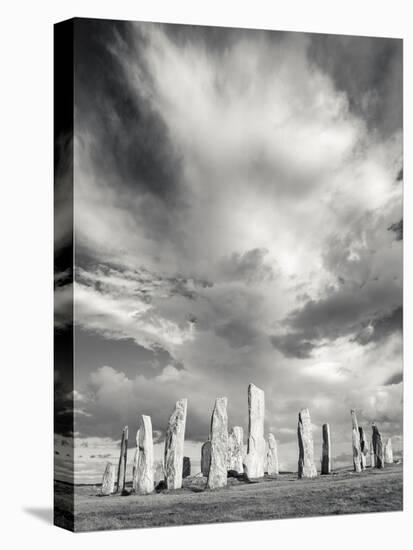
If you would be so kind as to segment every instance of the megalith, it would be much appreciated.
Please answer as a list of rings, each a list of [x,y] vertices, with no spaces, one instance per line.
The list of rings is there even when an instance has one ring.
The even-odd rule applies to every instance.
[[[298,436],[299,453],[298,468],[298,478],[313,478],[317,476],[317,473],[314,461],[314,449],[311,420],[308,408],[300,410],[298,417],[298,426],[297,430]]]
[[[233,471],[239,474],[243,474],[243,458],[242,454],[243,448],[243,428],[239,426],[235,426],[230,430],[228,440],[228,463],[227,467],[228,471]]]
[[[354,471],[361,472],[362,468],[361,463],[361,453],[360,438],[360,434],[356,414],[355,410],[351,408],[352,428],[352,445],[353,463]]]
[[[184,458],[183,456],[183,464],[182,477],[185,478],[189,477],[191,474],[191,464],[190,457],[185,456]]]
[[[370,464],[371,468],[375,468],[376,466],[376,456],[374,453],[373,440],[370,444]]]
[[[209,439],[208,441],[204,442],[201,449],[201,470],[202,474],[204,477],[208,477],[210,467],[211,459],[211,443]]]
[[[375,461],[375,467],[379,469],[384,468],[384,451],[382,437],[379,431],[377,426],[373,422],[372,429],[372,442],[374,451]]]
[[[115,491],[116,471],[115,465],[108,462],[104,472],[102,481],[101,494],[107,496],[111,494]]]
[[[248,402],[249,424],[247,447],[247,454],[244,463],[246,475],[250,478],[259,478],[264,476],[265,456],[264,422],[265,414],[265,400],[264,391],[253,384],[249,384],[248,389]]]
[[[216,399],[212,415],[211,424],[210,440],[211,444],[211,455],[210,466],[208,474],[207,487],[213,489],[223,487],[227,485],[227,463],[228,441],[227,397],[220,397]]]
[[[277,443],[275,437],[273,433],[269,433],[268,435],[267,466],[267,471],[268,475],[278,475],[279,473],[278,455],[277,448]]]
[[[132,486],[134,491],[137,492],[136,484],[137,480],[137,468],[139,453],[139,443],[140,433],[138,428],[136,435],[136,447],[133,464],[132,473]]]
[[[153,442],[151,416],[142,415],[140,425],[138,432],[138,454],[136,468],[136,474],[135,491],[139,494],[150,494],[154,489],[153,449]]]
[[[127,455],[128,441],[128,426],[125,426],[122,432],[122,435],[120,449],[120,454],[118,466],[117,479],[117,492],[122,492],[125,490],[126,474]]]
[[[393,457],[392,442],[391,438],[388,438],[385,447],[385,454],[384,459],[385,457],[385,462],[389,464],[393,464]]]
[[[168,489],[178,489],[182,487],[185,430],[187,410],[187,399],[184,398],[177,401],[174,409],[170,417],[166,433],[164,459],[165,480]]]
[[[371,468],[375,468],[376,463],[375,460],[375,455],[374,451],[373,442],[371,442],[370,445],[370,464]]]
[[[330,427],[328,423],[322,425],[322,447],[321,470],[321,475],[327,475],[331,473],[331,448],[330,431]]]
[[[361,466],[362,470],[366,469],[367,463],[367,457],[369,450],[364,430],[362,427],[359,427],[360,447],[361,452],[360,459]]]

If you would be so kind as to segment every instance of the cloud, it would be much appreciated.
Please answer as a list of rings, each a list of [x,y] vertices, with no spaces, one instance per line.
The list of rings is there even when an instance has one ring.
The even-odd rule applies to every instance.
[[[248,326],[248,324],[240,320],[231,320],[220,326],[215,329],[215,333],[219,336],[227,340],[230,346],[236,348],[250,345],[259,334],[257,330],[252,326]]]
[[[182,323],[177,323],[161,316],[153,314],[153,306],[151,302],[154,296],[168,297],[172,294],[177,293],[182,294],[182,288],[178,291],[176,281],[171,288],[170,280],[164,281],[160,278],[154,278],[149,273],[145,273],[143,278],[140,273],[123,273],[110,270],[105,276],[99,268],[96,273],[79,271],[74,291],[76,303],[76,323],[83,327],[115,339],[132,338],[140,345],[149,349],[158,346],[171,350],[176,346],[189,339],[193,339],[193,324],[187,319],[182,319]]]
[[[375,341],[378,341],[384,338],[388,335],[396,331],[402,331],[403,314],[402,307],[396,307],[390,314],[371,320],[355,338],[354,340],[360,344],[365,345]]]
[[[403,238],[403,220],[398,221],[400,222],[393,223],[388,227],[388,231],[394,231],[396,240],[402,240]]]
[[[311,357],[312,352],[316,346],[310,341],[304,339],[302,334],[298,334],[290,333],[291,334],[279,335],[271,335],[270,340],[273,346],[278,349],[287,357],[292,357],[302,359]]]
[[[352,228],[342,235],[334,234],[328,237],[323,248],[322,259],[326,272],[325,286],[318,289],[318,296],[308,298],[300,307],[292,310],[280,324],[284,331],[271,337],[272,344],[287,356],[294,356],[298,358],[309,357],[316,348],[342,337],[349,337],[355,342],[361,345],[379,341],[395,331],[401,330],[402,312],[401,248],[389,238],[385,223],[393,214],[395,205],[391,202],[377,212],[368,212],[363,220],[358,220],[352,224]]]
[[[63,270],[71,263],[68,261],[64,262],[65,256],[72,247],[73,237],[73,135],[63,133],[57,137],[55,145],[55,163],[54,188],[54,244],[55,256],[54,261],[56,270]]]
[[[386,380],[385,385],[389,385],[398,384],[402,382],[403,380],[403,373],[401,372],[397,372],[399,373],[396,373],[391,376]]]
[[[402,126],[402,103],[400,99],[403,86],[403,60],[402,53],[403,45],[402,40],[365,37],[326,35],[312,35],[310,49],[310,59],[333,77],[335,85],[346,93],[352,111],[367,122],[372,131],[379,131],[386,135],[392,133]]]
[[[271,281],[275,279],[277,275],[275,269],[270,265],[265,263],[265,257],[268,253],[268,250],[255,248],[242,254],[234,253],[230,256],[222,259],[219,266],[224,280],[235,281],[245,281],[251,283],[258,283],[262,281]]]

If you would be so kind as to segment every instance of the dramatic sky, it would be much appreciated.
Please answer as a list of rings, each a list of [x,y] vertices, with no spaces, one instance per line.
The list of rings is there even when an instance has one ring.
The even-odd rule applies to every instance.
[[[75,28],[75,348],[75,431],[79,445],[99,448],[102,457],[116,449],[123,425],[128,424],[133,447],[139,415],[151,414],[159,457],[164,431],[176,399],[188,397],[187,453],[197,460],[200,443],[208,438],[211,412],[216,396],[228,396],[229,424],[247,426],[247,384],[253,382],[266,392],[266,432],[272,431],[278,440],[281,467],[297,468],[297,411],[308,406],[313,420],[316,458],[320,457],[321,425],[329,421],[336,463],[351,463],[351,407],[357,410],[359,421],[370,432],[371,421],[376,421],[385,436],[392,436],[395,450],[402,448],[402,44],[400,40],[186,26],[77,20]]]

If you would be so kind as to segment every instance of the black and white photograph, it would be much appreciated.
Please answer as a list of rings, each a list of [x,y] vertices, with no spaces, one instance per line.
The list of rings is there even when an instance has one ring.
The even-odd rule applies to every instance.
[[[403,510],[403,43],[402,39],[189,25],[77,18],[55,25],[55,405],[54,462],[55,524],[71,530],[86,531],[395,511]]]

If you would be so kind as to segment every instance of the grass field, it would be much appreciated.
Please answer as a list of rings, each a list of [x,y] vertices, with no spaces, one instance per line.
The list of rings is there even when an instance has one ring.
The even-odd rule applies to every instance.
[[[229,478],[227,488],[213,491],[205,489],[206,478],[186,478],[181,490],[143,496],[134,495],[101,497],[97,486],[75,486],[75,531],[84,531],[163,526],[285,518],[391,511],[400,511],[403,507],[403,470],[401,464],[394,464],[382,470],[368,469],[359,475],[345,469],[328,476],[320,476],[313,480],[298,480],[296,474],[285,473],[273,478],[266,477],[257,483],[248,483]],[[70,510],[71,487],[56,481],[55,488],[56,524],[70,528],[73,521],[72,514],[63,510]]]

